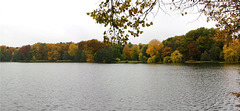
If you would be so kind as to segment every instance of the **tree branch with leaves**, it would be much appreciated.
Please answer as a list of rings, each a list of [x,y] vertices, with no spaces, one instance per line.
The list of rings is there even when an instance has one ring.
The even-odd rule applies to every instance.
[[[190,10],[197,10],[197,14],[198,12],[200,17],[204,13],[207,17],[207,21],[211,20],[213,21],[217,21],[216,25],[219,29],[226,30],[232,38],[239,38],[240,32],[240,2],[237,0],[170,0],[172,1],[166,0],[104,0],[100,3],[98,8],[87,14],[94,19],[97,23],[102,24],[106,27],[108,27],[108,30],[104,31],[103,36],[104,34],[104,43],[115,43],[120,44],[124,43],[126,44],[130,36],[139,37],[143,32],[142,28],[147,26],[148,27],[154,24],[152,21],[148,21],[149,13],[153,13],[153,9],[156,8],[157,10],[156,15],[160,9],[161,10],[166,13],[166,7],[168,7],[172,10],[180,11],[181,15],[186,15]]]

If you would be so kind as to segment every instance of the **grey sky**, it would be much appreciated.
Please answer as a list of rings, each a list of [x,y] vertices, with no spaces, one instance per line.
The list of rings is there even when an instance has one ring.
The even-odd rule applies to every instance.
[[[63,42],[70,42],[68,41],[78,42],[84,40],[97,39],[101,41],[103,40],[102,34],[105,29],[103,25],[98,24],[97,25],[93,19],[86,15],[86,12],[90,12],[94,9],[97,8],[100,0],[85,0],[84,2],[81,0],[0,0],[0,45],[5,45],[10,46],[17,47],[30,44],[31,45],[38,42],[52,43]],[[144,33],[140,37],[136,38],[130,37],[129,42],[136,43],[147,43],[153,39],[157,39],[161,41],[173,36],[178,35],[182,35],[191,30],[196,29],[200,27],[205,27],[210,28],[215,26],[213,22],[206,23],[206,17],[202,16],[197,21],[193,21],[198,17],[198,14],[190,14],[186,16],[181,16],[180,14],[169,12],[170,16],[160,12],[154,19],[154,25],[150,27],[144,29]]]

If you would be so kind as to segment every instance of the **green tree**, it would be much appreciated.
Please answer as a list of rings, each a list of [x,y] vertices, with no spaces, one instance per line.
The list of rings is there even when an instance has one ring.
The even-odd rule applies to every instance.
[[[134,47],[132,46],[134,45],[130,42],[126,45],[130,48]]]
[[[209,51],[209,53],[211,60],[215,60],[213,61],[219,60],[219,57],[221,50],[219,47],[214,46],[213,45]]]
[[[108,47],[110,48],[107,48],[107,52],[106,61],[104,62],[109,63],[110,63],[114,61],[115,61],[113,48],[112,47]]]
[[[131,59],[134,60],[138,60],[138,56],[140,52],[139,46],[137,45],[133,45],[131,49],[130,55],[131,53]]]
[[[200,37],[205,37],[209,38],[214,37],[215,33],[216,35],[216,30],[212,28],[210,29],[202,27],[195,30],[192,30],[187,33],[186,32],[185,38],[189,38],[188,39],[192,38],[192,40],[196,40]]]
[[[16,62],[22,60],[22,57],[19,50],[17,50],[16,52],[15,50],[13,57],[13,61]]]
[[[79,62],[81,61],[82,55],[82,51],[78,50],[77,49],[77,53],[76,51],[74,58],[74,61]]]
[[[163,41],[164,46],[167,47],[171,47],[172,50],[176,50],[179,46],[179,41],[180,43],[181,36],[174,36],[176,37],[171,37],[166,39],[166,40]]]
[[[194,41],[193,38],[187,38],[184,36],[180,39],[180,43],[178,48],[176,49],[179,50],[181,54],[183,54],[185,60],[189,59],[190,58],[189,51],[189,47],[188,49],[189,44],[190,44]]]
[[[107,51],[104,49],[99,49],[96,53],[94,59],[95,62],[102,63],[106,61],[106,57]]]
[[[200,36],[196,41],[196,44],[202,54],[204,51],[208,51],[211,47],[213,43],[214,45],[214,41],[209,37]]]
[[[145,55],[144,57],[142,53],[140,53],[139,56],[139,61],[143,61],[141,62],[146,63],[148,59]]]
[[[3,61],[8,62],[10,62],[12,58],[12,56],[9,51],[6,51],[4,54],[4,56]]]
[[[72,60],[73,58],[74,57],[70,56],[68,52],[66,50],[63,55],[63,60]]]
[[[5,55],[6,50],[7,52],[7,47],[5,46],[0,46],[1,51],[0,49],[1,57],[1,61],[4,61]]]
[[[114,56],[113,51],[111,47],[110,47],[106,49],[101,49],[97,51],[95,57],[94,56],[94,61],[100,63],[110,63],[114,61],[114,57],[113,59]]]
[[[206,52],[208,51],[203,51],[205,52],[201,54],[201,56],[200,60],[203,61],[210,61],[210,55]]]
[[[147,49],[148,49],[148,45],[144,45],[142,48],[142,52],[143,56],[148,57],[150,57],[150,55],[146,53]]]
[[[142,42],[141,44],[140,42],[138,45],[140,49],[141,50],[143,46]]]
[[[87,61],[87,57],[86,52],[82,52],[80,62],[86,62]]]
[[[192,30],[187,33],[181,39],[180,37],[179,47],[176,49],[179,50],[181,54],[183,54],[185,60],[193,58],[193,59],[198,60],[200,59],[200,53],[203,53],[206,49],[207,51],[212,47],[210,46],[214,43],[212,39],[214,36],[216,32],[216,30],[212,28],[210,29],[204,28],[202,27],[195,30]],[[199,51],[201,52],[198,52]]]
[[[123,49],[122,46],[117,45],[113,45],[110,47],[112,47],[114,54],[114,58],[121,58],[121,54]]]
[[[33,59],[33,53],[32,55],[31,51],[29,51],[27,57],[29,61]]]

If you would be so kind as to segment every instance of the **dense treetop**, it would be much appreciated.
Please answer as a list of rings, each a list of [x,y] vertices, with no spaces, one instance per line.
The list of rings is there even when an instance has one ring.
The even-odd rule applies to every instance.
[[[146,63],[168,63],[170,62],[175,63],[179,63],[189,61],[224,61],[227,63],[237,63],[240,58],[240,43],[239,39],[229,41],[228,36],[226,36],[224,32],[216,29],[198,28],[198,29],[190,31],[184,35],[180,36],[171,37],[163,41],[162,42],[156,39],[151,40],[148,44],[130,44],[120,45],[113,43],[109,43],[107,44],[94,39],[86,41],[82,41],[77,43],[70,42],[66,43],[58,43],[54,44],[48,43],[38,43],[31,45],[25,45],[21,47],[16,47],[0,46],[0,60],[3,62],[7,61],[18,62],[29,62],[52,62],[56,61],[61,62],[65,61],[70,62],[91,62],[108,63],[126,61],[136,61]]]

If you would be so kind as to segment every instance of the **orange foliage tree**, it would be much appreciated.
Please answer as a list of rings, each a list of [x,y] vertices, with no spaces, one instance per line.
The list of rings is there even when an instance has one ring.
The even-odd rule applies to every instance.
[[[24,58],[24,60],[28,59],[28,55],[31,49],[31,46],[29,45],[25,45],[27,46],[23,46],[20,48],[20,52],[23,60]]]
[[[58,47],[54,44],[47,44],[48,48],[48,60],[52,61],[55,60],[53,61],[58,60],[59,60],[60,56],[60,53],[58,51]]]
[[[37,59],[40,60],[47,60],[48,58],[48,54],[47,45],[45,44],[40,44],[37,50],[37,54],[35,55],[37,55]]]
[[[151,57],[155,55],[158,56],[160,56],[160,50],[163,49],[164,45],[159,41],[156,39],[154,39],[150,41],[148,45],[148,50],[147,48],[146,53],[150,55]]]
[[[170,56],[171,52],[171,47],[166,46],[162,51],[162,53],[161,57],[164,58],[166,56]]]
[[[196,48],[196,42],[194,41],[192,41],[188,46],[189,55],[191,59],[195,59],[195,60],[200,57],[201,52],[199,50],[197,46]]]
[[[162,43],[159,41],[155,39],[154,39],[150,41],[148,45],[148,50],[147,48],[146,53],[150,55],[151,56],[148,60],[148,63],[155,63],[159,61],[157,59],[161,60],[160,59],[160,52],[163,48],[164,47],[163,43]]]
[[[126,44],[123,49],[124,60],[125,59],[130,59],[131,55],[130,53],[130,49]]]
[[[96,53],[96,51],[102,48],[105,48],[106,47],[105,43],[103,43],[95,39],[93,39],[88,41],[87,40],[87,44],[88,48],[92,48],[90,50],[94,51],[92,52],[95,53]]]

